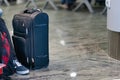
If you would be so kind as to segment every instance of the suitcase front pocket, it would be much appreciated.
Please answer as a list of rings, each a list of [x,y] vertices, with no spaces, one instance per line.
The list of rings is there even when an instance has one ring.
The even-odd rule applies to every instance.
[[[29,65],[28,66],[29,62],[27,49],[27,47],[26,43],[27,45],[26,41],[27,42],[25,38],[16,36],[14,36],[16,35],[12,36],[14,46],[16,54],[16,55],[18,59],[24,66],[28,67]]]

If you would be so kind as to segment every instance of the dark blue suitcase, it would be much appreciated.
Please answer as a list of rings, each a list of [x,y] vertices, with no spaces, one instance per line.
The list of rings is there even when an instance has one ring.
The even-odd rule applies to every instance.
[[[18,60],[25,66],[31,69],[38,69],[43,68],[48,66],[49,62],[49,44],[48,42],[49,38],[48,34],[49,30],[48,27],[49,19],[47,13],[45,13],[39,10],[33,9],[27,9],[29,10],[25,10],[23,13],[17,14],[15,15],[13,19],[13,35],[12,37],[14,46]]]

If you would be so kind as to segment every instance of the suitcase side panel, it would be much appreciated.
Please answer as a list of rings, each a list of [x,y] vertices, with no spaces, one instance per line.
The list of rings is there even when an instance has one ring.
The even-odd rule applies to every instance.
[[[34,60],[34,64],[33,68],[36,69],[42,68],[43,67],[47,67],[49,63],[49,44],[48,46],[49,42],[48,44],[49,40],[49,33],[48,35],[49,31],[48,25],[49,26],[48,24],[49,20],[48,22],[49,18],[48,20],[48,15],[44,13],[40,13],[42,14],[38,14],[35,18],[33,22],[34,27],[33,32],[33,40],[34,38],[33,46],[34,50],[32,51],[34,51],[33,56]]]

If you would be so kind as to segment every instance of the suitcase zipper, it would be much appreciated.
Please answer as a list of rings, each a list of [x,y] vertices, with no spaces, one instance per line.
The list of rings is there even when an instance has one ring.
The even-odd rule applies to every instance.
[[[34,50],[33,50],[34,49],[34,39],[33,38],[34,38],[34,28],[32,27],[30,28],[32,31],[31,31],[31,35],[33,38],[31,39],[31,51],[32,53],[31,53],[31,67],[33,69],[35,68],[35,60],[34,60]],[[33,13],[33,14],[31,14],[32,19],[33,19],[34,16],[36,16],[39,13],[41,12],[42,13],[42,10],[40,11],[39,9],[38,11]],[[32,20],[32,26],[34,25],[34,23],[33,20]],[[33,15],[33,14],[36,14],[36,15]],[[37,13],[37,14],[36,13]]]
[[[22,26],[24,27],[25,25],[23,22]]]
[[[36,67],[34,65],[34,58],[32,56],[32,68]]]
[[[29,58],[27,56],[27,63],[29,63]]]
[[[26,35],[26,41],[28,41],[28,29],[25,25],[25,23],[23,23],[22,26],[25,27],[26,33],[25,31]],[[29,58],[29,51],[25,53],[27,53],[28,53],[28,54],[26,54],[27,58],[27,62],[29,69],[30,67],[30,62]],[[29,50],[30,50],[28,46],[26,46],[28,48],[25,48]],[[26,45],[28,45],[27,43]],[[26,51],[27,51],[28,50],[26,50]]]
[[[28,28],[26,28],[26,35],[28,35]]]
[[[34,58],[32,58],[32,63],[34,63]]]
[[[26,44],[27,46],[26,46],[27,48],[26,49],[28,49],[28,50],[26,50],[27,52],[26,52],[27,54],[26,55],[27,56],[27,63],[29,68],[30,68],[30,61],[29,61],[29,51],[28,50],[29,50],[29,47],[28,46],[29,44]],[[26,41],[28,41],[28,28],[26,27]],[[24,23],[23,23],[23,26],[24,26]]]
[[[34,37],[34,33],[33,30],[34,32],[33,27],[29,28],[31,29],[31,43],[30,41],[31,45],[31,52],[30,57],[31,55],[31,61],[30,65],[33,70],[34,66],[34,60],[33,56],[34,50],[33,52],[34,45],[33,41],[34,43],[33,39]],[[33,19],[32,21],[32,27],[33,25]],[[32,38],[32,37],[33,37],[33,38]]]

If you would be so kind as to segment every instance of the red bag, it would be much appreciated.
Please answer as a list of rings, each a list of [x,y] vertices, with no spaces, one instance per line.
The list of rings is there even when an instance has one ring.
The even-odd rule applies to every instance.
[[[0,35],[2,42],[2,63],[6,64],[6,66],[9,60],[10,54],[10,45],[7,38],[6,37],[6,33],[4,32],[2,33],[0,33]]]
[[[3,67],[5,67],[5,64],[0,64],[0,75],[4,74],[3,73]]]

